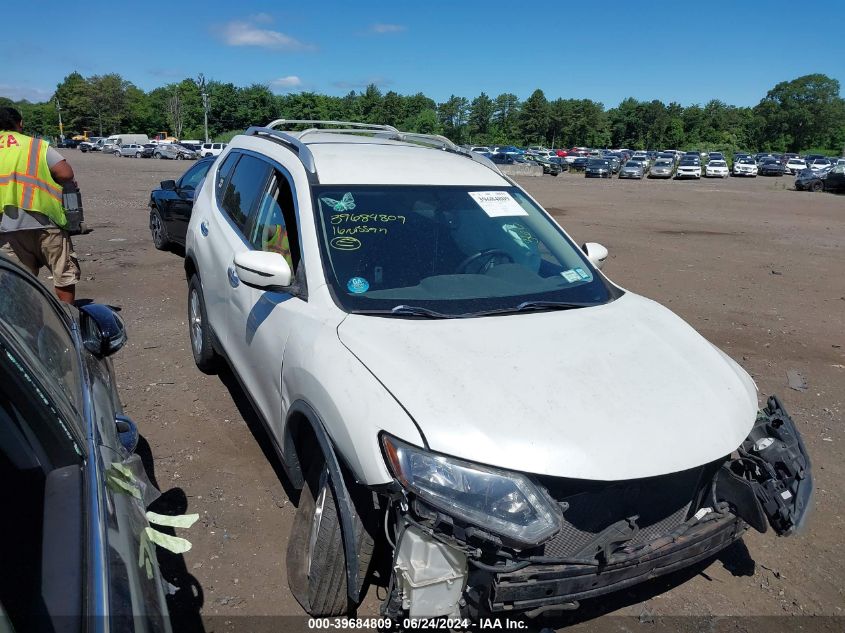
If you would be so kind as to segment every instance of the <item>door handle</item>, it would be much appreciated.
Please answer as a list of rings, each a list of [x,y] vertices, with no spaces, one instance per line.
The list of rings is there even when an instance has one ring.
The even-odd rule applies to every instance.
[[[228,278],[231,288],[235,288],[239,286],[240,282],[236,272],[233,266],[230,266],[227,270]]]
[[[209,231],[208,229],[208,225],[207,221],[202,221],[200,225],[200,230],[202,235],[204,236],[208,236]]]

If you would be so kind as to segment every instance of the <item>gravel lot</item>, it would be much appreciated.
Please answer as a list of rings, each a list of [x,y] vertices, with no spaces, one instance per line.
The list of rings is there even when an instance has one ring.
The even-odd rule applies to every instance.
[[[845,604],[845,554],[843,550],[843,412],[845,408],[845,196],[792,192],[791,177],[687,181],[586,180],[580,175],[564,174],[559,177],[527,178],[521,182],[560,222],[576,240],[601,242],[611,253],[604,270],[616,283],[667,305],[744,366],[755,379],[762,394],[778,393],[799,425],[814,462],[816,484],[815,509],[804,534],[788,539],[754,533],[710,563],[583,606],[570,620],[590,620],[611,613],[634,615],[641,621],[655,616],[842,615]],[[147,228],[149,191],[162,179],[178,177],[191,163],[117,158],[64,150],[79,179],[90,233],[74,239],[84,272],[77,296],[122,307],[131,340],[115,361],[123,402],[149,443],[155,478],[174,508],[200,513],[201,519],[189,532],[194,548],[182,557],[164,559],[169,581],[182,588],[175,594],[173,607],[179,631],[223,630],[233,616],[302,614],[287,586],[283,556],[295,508],[264,432],[231,375],[204,376],[193,365],[186,328],[186,291],[181,254],[155,251]],[[798,369],[809,384],[804,393],[786,387],[786,371]],[[360,614],[377,614],[376,591],[372,588]],[[706,412],[686,411],[678,414],[698,416],[707,425]]]

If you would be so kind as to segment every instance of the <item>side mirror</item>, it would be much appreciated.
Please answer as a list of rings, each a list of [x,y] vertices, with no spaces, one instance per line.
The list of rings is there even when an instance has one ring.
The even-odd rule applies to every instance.
[[[173,180],[165,180],[160,182],[160,186],[162,190],[176,191],[176,182]]]
[[[137,426],[132,419],[124,415],[115,415],[115,424],[118,435],[119,442],[128,453],[134,453],[137,447],[139,438],[139,434]]]
[[[234,265],[239,279],[247,285],[259,289],[273,290],[290,287],[292,272],[285,258],[279,253],[251,250],[237,253],[234,259]]]
[[[107,306],[100,304],[88,304],[80,308],[80,321],[81,331],[84,347],[97,357],[102,358],[110,355],[121,349],[127,341],[125,326],[120,316],[113,310]]]
[[[597,269],[601,269],[608,255],[608,249],[599,243],[594,243],[590,242],[582,245],[582,249],[589,260]]]

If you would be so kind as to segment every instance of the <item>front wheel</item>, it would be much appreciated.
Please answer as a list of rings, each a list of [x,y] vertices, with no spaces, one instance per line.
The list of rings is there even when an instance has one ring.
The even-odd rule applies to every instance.
[[[159,250],[166,250],[170,244],[170,242],[167,229],[157,208],[152,207],[150,211],[150,230],[155,248]]]
[[[286,558],[288,579],[292,593],[307,613],[315,617],[344,615],[357,605],[350,605],[347,592],[346,560],[341,529],[340,512],[335,498],[333,481],[323,459],[316,459],[310,468],[301,494],[291,530]],[[359,569],[358,575],[359,591],[364,582],[372,556],[373,540],[364,527],[357,511],[354,518],[356,539],[355,547],[358,555]]]
[[[161,159],[162,157],[163,156],[159,153],[155,153],[154,156],[155,159]]]
[[[188,315],[189,332],[193,356],[198,369],[204,373],[210,374],[215,372],[219,364],[219,356],[214,347],[208,322],[200,278],[195,274],[191,279],[189,284]]]
[[[176,159],[179,160],[183,160],[184,158],[185,157],[181,154],[177,154]]]
[[[142,155],[141,152],[136,152],[135,157],[136,158],[141,158]]]
[[[810,186],[810,190],[813,192],[822,192],[824,187],[822,182],[820,181],[814,181]]]

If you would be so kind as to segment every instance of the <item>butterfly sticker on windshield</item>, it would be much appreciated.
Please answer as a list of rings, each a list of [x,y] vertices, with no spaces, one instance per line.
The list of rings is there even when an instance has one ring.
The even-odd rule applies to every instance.
[[[342,200],[337,200],[327,197],[321,197],[320,200],[325,204],[331,207],[334,212],[341,212],[354,210],[356,206],[352,193],[348,192],[343,195]]]

